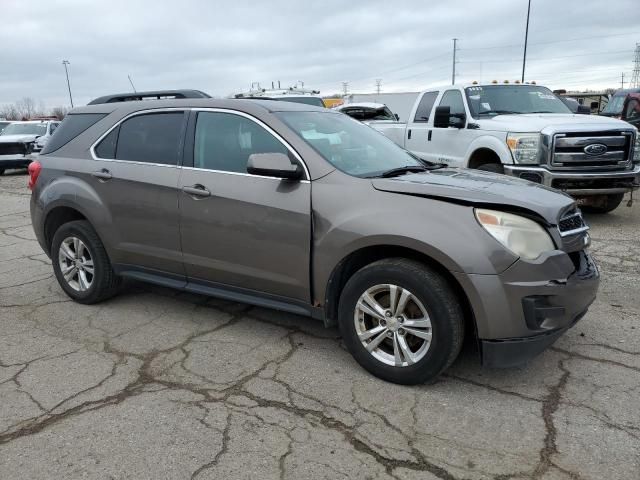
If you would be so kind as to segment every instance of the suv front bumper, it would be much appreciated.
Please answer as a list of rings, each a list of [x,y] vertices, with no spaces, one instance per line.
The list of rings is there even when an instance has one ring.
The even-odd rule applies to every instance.
[[[530,180],[565,192],[574,196],[582,196],[625,193],[637,189],[640,185],[640,165],[635,164],[631,170],[617,171],[581,172],[553,171],[543,167],[534,166],[504,165],[505,174]]]
[[[524,363],[544,350],[582,317],[595,299],[599,283],[599,272],[591,256],[585,250],[570,254],[557,250],[544,255],[534,262],[518,261],[500,275],[454,274],[467,294],[474,314],[483,365],[498,367],[507,367]]]

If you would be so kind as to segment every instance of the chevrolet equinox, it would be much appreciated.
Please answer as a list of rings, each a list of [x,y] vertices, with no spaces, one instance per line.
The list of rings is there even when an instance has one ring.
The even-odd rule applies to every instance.
[[[540,185],[488,172],[452,168],[420,160],[374,130],[340,113],[307,105],[275,101],[186,99],[95,104],[72,110],[30,169],[32,223],[39,243],[52,260],[55,275],[63,291],[78,303],[93,304],[116,294],[123,277],[303,315],[338,325],[348,350],[365,369],[384,380],[407,384],[431,381],[456,359],[466,333],[477,341],[484,366],[516,366],[541,352],[583,316],[596,294],[600,275],[587,249],[590,240],[583,217],[570,196]]]

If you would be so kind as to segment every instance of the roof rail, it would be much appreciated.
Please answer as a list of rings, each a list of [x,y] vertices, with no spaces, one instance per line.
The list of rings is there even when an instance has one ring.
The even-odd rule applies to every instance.
[[[89,102],[88,105],[133,101],[157,99],[174,99],[197,98],[211,98],[211,96],[199,90],[194,90],[187,89],[183,90],[166,90],[139,92],[133,92],[108,95],[97,98]]]

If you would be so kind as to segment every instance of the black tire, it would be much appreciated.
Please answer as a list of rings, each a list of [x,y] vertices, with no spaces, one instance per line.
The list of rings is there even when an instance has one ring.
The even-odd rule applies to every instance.
[[[624,198],[624,193],[616,194],[604,195],[603,201],[600,205],[596,206],[585,205],[580,208],[585,212],[592,213],[605,214],[613,211],[620,205]]]
[[[53,237],[51,251],[51,256],[54,272],[59,284],[68,296],[78,303],[87,304],[92,304],[100,302],[109,298],[116,294],[121,283],[121,279],[114,272],[103,244],[94,229],[88,221],[80,220],[63,224],[56,231]],[[64,277],[61,270],[59,256],[62,242],[69,237],[77,237],[83,242],[88,250],[93,263],[94,272],[90,287],[85,291],[74,290]]]
[[[0,176],[4,175],[5,169],[0,168]]]
[[[496,163],[486,163],[476,167],[477,170],[485,171],[495,173],[504,174],[504,168],[502,164]]]
[[[361,366],[377,377],[390,382],[409,385],[428,382],[433,380],[452,364],[459,354],[464,338],[464,317],[461,303],[445,278],[434,270],[419,262],[401,258],[391,258],[374,262],[358,271],[349,279],[342,292],[339,304],[339,327],[347,348]],[[431,342],[424,356],[414,364],[403,366],[388,365],[368,352],[358,337],[354,319],[355,308],[362,294],[370,288],[379,284],[393,284],[410,291],[425,307],[430,318],[432,335]]]

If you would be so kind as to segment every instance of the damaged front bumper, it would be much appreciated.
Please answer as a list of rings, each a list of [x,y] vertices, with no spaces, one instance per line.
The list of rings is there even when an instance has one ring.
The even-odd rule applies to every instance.
[[[467,293],[474,312],[483,365],[495,367],[507,367],[521,364],[534,357],[545,349],[583,316],[595,298],[599,283],[599,272],[590,254],[584,250],[568,253],[557,250],[544,255],[535,262],[518,261],[503,273],[498,275],[455,274],[457,278]]]

